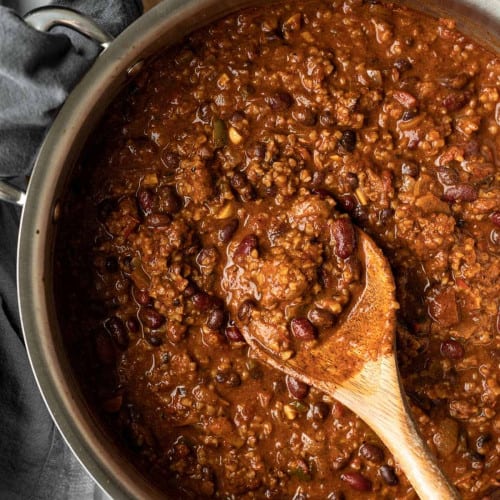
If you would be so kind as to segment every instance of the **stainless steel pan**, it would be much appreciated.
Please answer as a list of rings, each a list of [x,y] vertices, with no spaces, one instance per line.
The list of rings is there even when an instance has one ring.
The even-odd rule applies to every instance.
[[[58,207],[71,171],[89,134],[101,117],[107,106],[123,86],[140,69],[143,60],[160,49],[180,40],[186,33],[238,8],[257,3],[251,0],[166,0],[140,18],[114,40],[80,16],[64,10],[48,8],[31,14],[27,19],[34,27],[45,30],[58,23],[71,26],[98,40],[105,48],[96,62],[72,93],[58,115],[39,153],[26,194],[4,183],[0,183],[0,199],[24,205],[18,248],[18,293],[24,335],[32,366],[41,391],[54,420],[71,448],[85,467],[106,492],[115,498],[165,498],[134,468],[91,415],[81,394],[64,352],[61,335],[55,316],[52,282],[54,233],[57,225]],[[500,0],[401,0],[405,4],[435,16],[456,18],[460,30],[497,52],[500,52]]]

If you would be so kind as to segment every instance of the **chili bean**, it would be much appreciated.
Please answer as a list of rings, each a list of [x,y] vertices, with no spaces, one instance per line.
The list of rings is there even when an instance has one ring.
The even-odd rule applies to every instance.
[[[234,254],[235,258],[238,257],[244,257],[250,255],[252,251],[257,249],[258,245],[258,241],[257,236],[253,234],[249,234],[243,238],[237,247]]]
[[[372,490],[372,482],[367,478],[358,472],[353,471],[349,471],[341,474],[340,478],[347,483],[350,487],[354,489],[354,490],[367,492]]]
[[[219,230],[218,236],[219,240],[223,243],[225,243],[229,242],[236,231],[238,227],[239,223],[238,219],[232,219],[224,226]]]
[[[473,185],[463,183],[455,186],[451,186],[445,189],[445,191],[442,197],[443,200],[449,202],[458,202],[462,201],[469,202],[477,200],[478,194],[476,189]]]
[[[445,96],[442,100],[442,104],[446,109],[446,110],[450,112],[457,111],[463,108],[467,103],[470,99],[469,94],[465,92],[452,92]]]
[[[417,178],[419,174],[420,170],[419,166],[415,163],[410,161],[405,161],[401,166],[401,174],[403,175],[407,175],[414,178]]]
[[[145,290],[141,290],[136,287],[133,287],[133,295],[137,303],[141,305],[148,305],[150,301],[150,297],[149,293]]]
[[[334,317],[332,313],[324,309],[314,308],[309,311],[308,316],[309,321],[317,328],[328,328],[332,326],[334,322]]]
[[[337,200],[339,204],[342,208],[344,210],[348,213],[351,214],[355,211],[359,203],[356,197],[352,194],[347,194],[340,196]]]
[[[343,132],[341,137],[339,141],[340,146],[346,151],[349,152],[353,152],[355,148],[356,144],[356,134],[354,130],[352,130],[348,129]]]
[[[326,419],[329,415],[331,410],[328,404],[324,402],[320,401],[315,403],[312,407],[312,416],[313,420],[318,421],[322,421]]]
[[[239,306],[237,314],[239,320],[242,321],[247,321],[251,318],[252,311],[255,307],[256,306],[253,300],[249,299],[247,299]]]
[[[242,334],[238,327],[234,326],[228,326],[225,330],[225,334],[227,338],[230,342],[245,342],[244,336]]]
[[[340,218],[333,221],[330,226],[330,233],[333,241],[335,254],[342,259],[346,259],[352,255],[356,246],[356,239],[354,227],[349,219],[345,218]]]
[[[316,339],[316,332],[314,327],[308,319],[304,318],[295,318],[291,321],[290,328],[291,326],[291,331],[294,337],[300,340],[308,341]]]
[[[188,298],[192,297],[196,292],[196,288],[192,283],[188,283],[183,292],[183,295]]]
[[[290,376],[286,376],[286,385],[288,390],[293,397],[297,399],[304,399],[307,395],[309,391],[309,386],[301,381],[295,378]]]
[[[381,476],[385,483],[391,486],[396,486],[399,482],[399,480],[394,470],[394,468],[388,465],[382,465],[379,470]]]
[[[412,63],[407,59],[401,58],[394,61],[394,66],[398,71],[403,72],[408,71],[412,69]]]
[[[148,214],[144,220],[145,225],[150,228],[160,228],[169,226],[171,222],[171,217],[166,214]]]
[[[223,324],[225,319],[225,314],[223,310],[218,308],[210,311],[206,323],[209,328],[213,330],[217,330],[222,327]]]
[[[352,190],[354,190],[359,187],[359,182],[358,177],[356,173],[348,172],[346,175],[346,180],[349,186]]]
[[[496,228],[495,228],[491,230],[490,235],[490,240],[494,245],[499,246],[500,246],[500,229]]]
[[[205,311],[209,309],[212,304],[212,301],[210,295],[205,292],[198,292],[191,296],[191,299],[194,306],[201,311]]]
[[[491,213],[489,217],[493,224],[499,227],[500,227],[500,211],[495,211]]]
[[[113,316],[105,321],[104,325],[108,332],[110,333],[111,337],[115,343],[120,349],[124,350],[128,347],[129,341],[128,333],[126,327],[124,323],[118,316]]]
[[[443,356],[452,359],[460,359],[464,357],[465,352],[464,348],[461,343],[453,339],[449,339],[442,342],[440,347],[440,351]]]
[[[139,206],[142,211],[144,215],[152,214],[155,200],[155,194],[149,189],[144,188],[139,190],[137,194],[137,199]]]
[[[374,444],[370,443],[363,443],[359,449],[359,453],[362,457],[371,462],[376,463],[381,463],[384,458],[384,453],[382,449],[378,446]]]
[[[288,109],[293,103],[293,99],[291,95],[287,92],[283,91],[275,91],[271,96],[266,97],[266,101],[274,111],[282,111]]]
[[[161,160],[166,169],[170,173],[174,173],[178,167],[180,162],[180,155],[175,152],[165,149],[161,155]]]
[[[153,329],[158,329],[164,324],[166,320],[165,316],[164,316],[151,306],[147,306],[141,308],[139,312],[139,317],[143,324]]]

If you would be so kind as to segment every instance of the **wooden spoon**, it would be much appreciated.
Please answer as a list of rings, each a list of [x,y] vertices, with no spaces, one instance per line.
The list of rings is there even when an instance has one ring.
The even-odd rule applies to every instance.
[[[403,394],[395,357],[395,312],[398,307],[395,297],[395,285],[389,265],[381,251],[369,236],[357,228],[358,253],[364,269],[364,288],[333,332],[310,347],[300,348],[294,357],[284,360],[275,352],[266,347],[265,340],[251,335],[248,328],[241,328],[243,335],[257,357],[277,369],[330,395],[359,415],[380,437],[399,463],[413,487],[422,499],[446,500],[459,498],[457,491],[451,486],[417,431]]]

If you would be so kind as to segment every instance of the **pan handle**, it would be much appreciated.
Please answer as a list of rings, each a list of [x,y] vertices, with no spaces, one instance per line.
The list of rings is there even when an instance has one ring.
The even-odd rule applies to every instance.
[[[65,26],[75,30],[89,38],[94,40],[99,43],[104,51],[113,40],[113,37],[87,16],[69,8],[45,6],[37,8],[27,13],[24,17],[25,22],[34,28],[40,31],[47,31],[56,26]]]
[[[90,18],[78,12],[68,8],[56,7],[47,6],[35,9],[31,11],[24,16],[24,21],[33,28],[42,31],[47,31],[56,26],[65,26],[75,30],[87,37],[96,41],[101,47],[104,52],[113,40],[113,37],[100,27]],[[25,202],[26,196],[25,192],[9,184],[4,181],[0,180],[0,201],[4,201],[23,206]]]

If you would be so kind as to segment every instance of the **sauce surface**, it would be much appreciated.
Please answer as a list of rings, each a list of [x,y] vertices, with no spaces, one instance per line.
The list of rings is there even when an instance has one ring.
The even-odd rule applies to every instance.
[[[417,424],[444,471],[466,499],[496,498],[500,493],[498,394],[500,315],[500,187],[498,161],[500,149],[500,59],[457,32],[452,20],[436,20],[392,4],[357,0],[310,0],[241,11],[192,34],[180,44],[157,56],[111,107],[87,145],[64,202],[56,255],[56,283],[60,321],[75,371],[90,402],[137,463],[164,490],[186,498],[268,498],[285,499],[416,498],[411,487],[384,445],[358,417],[325,395],[252,359],[240,331],[243,327],[265,332],[270,346],[284,357],[329,333],[363,285],[353,223],[367,232],[385,252],[394,274],[400,306],[397,328],[398,363]]]

